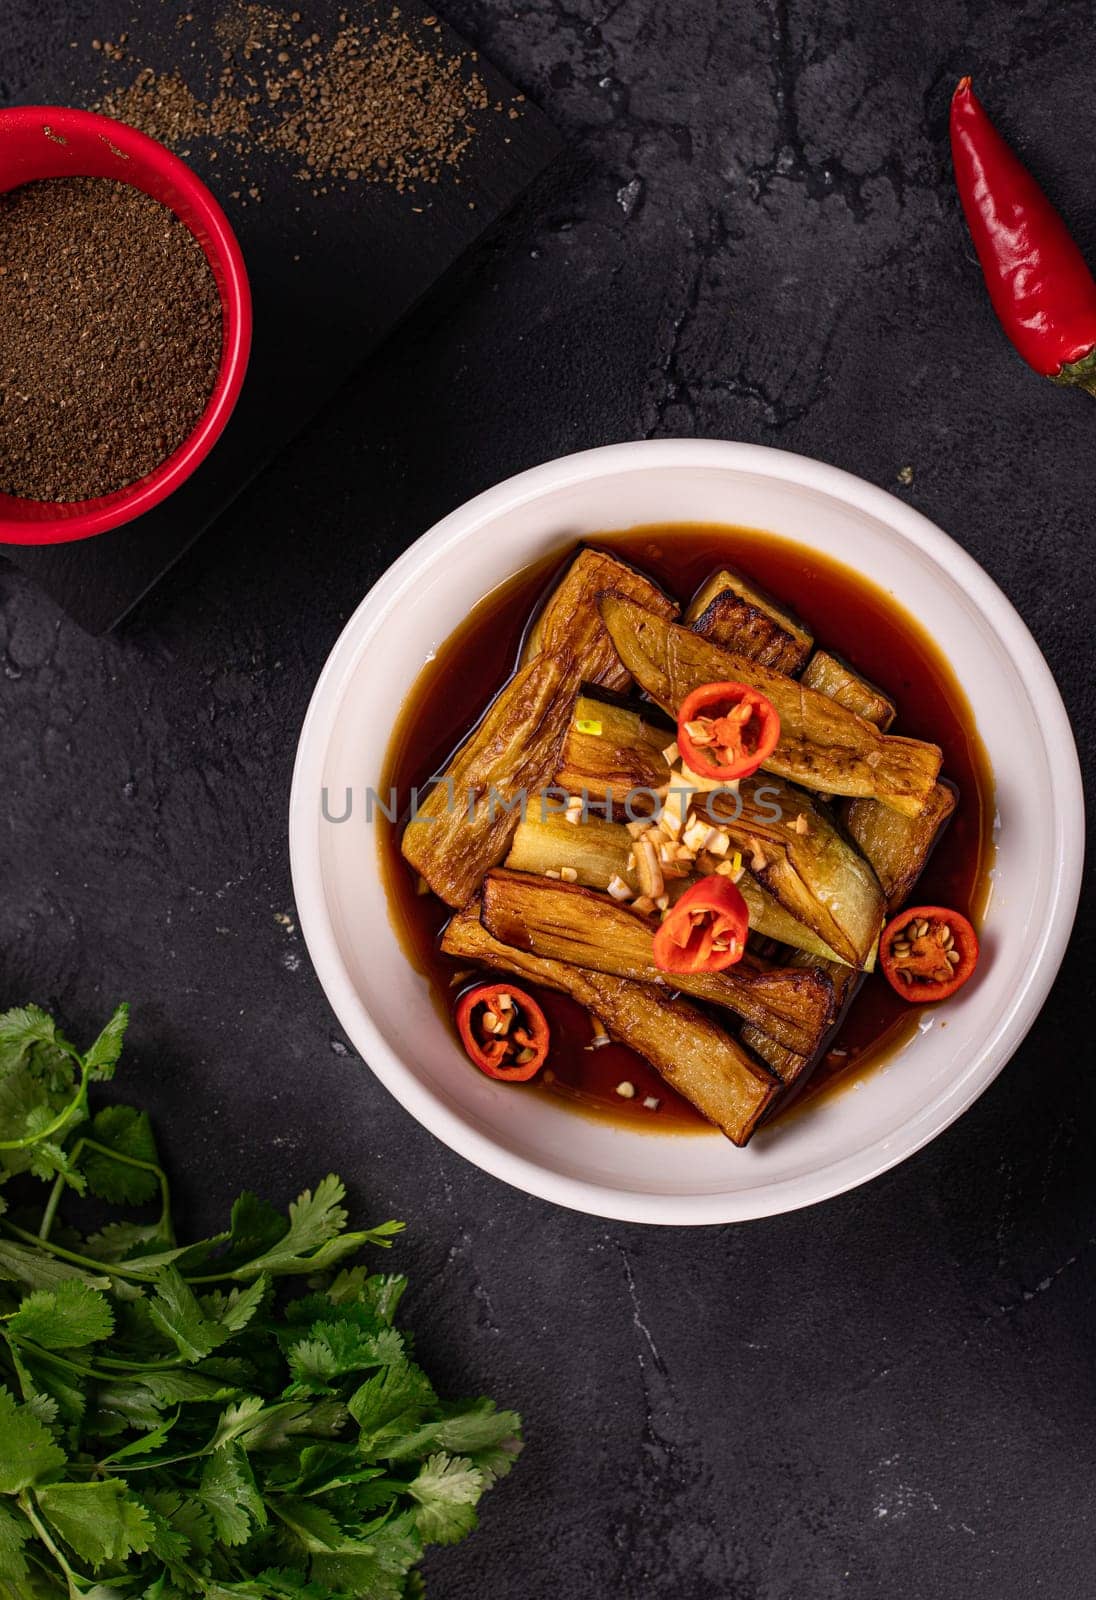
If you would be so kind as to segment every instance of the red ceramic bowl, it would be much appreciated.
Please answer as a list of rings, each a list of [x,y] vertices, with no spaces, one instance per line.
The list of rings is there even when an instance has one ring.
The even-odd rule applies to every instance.
[[[220,368],[210,400],[193,433],[156,470],[128,486],[97,499],[66,503],[47,503],[0,494],[0,542],[38,545],[81,540],[127,523],[160,502],[189,477],[212,448],[227,423],[242,387],[250,347],[252,321],[250,293],[241,250],[220,206],[203,183],[181,160],[151,138],[117,121],[85,111],[45,106],[0,109],[0,193],[32,180],[65,176],[98,176],[132,184],[170,208],[197,238],[210,264],[222,301],[223,341]]]

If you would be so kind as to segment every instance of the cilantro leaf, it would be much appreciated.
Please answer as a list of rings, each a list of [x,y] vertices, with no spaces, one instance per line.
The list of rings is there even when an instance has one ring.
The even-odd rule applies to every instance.
[[[348,1408],[360,1427],[363,1447],[374,1450],[380,1458],[384,1459],[384,1445],[397,1439],[399,1432],[418,1422],[424,1410],[437,1400],[425,1372],[405,1360],[391,1365],[361,1385],[347,1402]]]
[[[129,1018],[129,1006],[125,1002],[116,1008],[115,1012],[84,1056],[85,1065],[92,1079],[110,1078],[120,1056]]]
[[[347,1262],[362,1246],[388,1247],[400,1224],[349,1232],[343,1184],[333,1175],[298,1196],[285,1216],[248,1193],[237,1199],[228,1232],[176,1246],[167,1186],[148,1119],[136,1107],[108,1106],[88,1122],[87,1082],[112,1073],[121,1051],[127,1015],[121,1007],[83,1058],[42,1011],[27,1007],[0,1017],[0,1153],[0,1182],[17,1173],[45,1178],[53,1189],[42,1218],[0,1216],[0,1412],[0,1595],[24,1600],[186,1600],[423,1600],[416,1566],[427,1543],[451,1543],[475,1526],[477,1500],[520,1449],[519,1419],[486,1401],[441,1403],[394,1321],[407,1280]],[[99,1232],[85,1241],[61,1216],[62,1178],[69,1189],[86,1183],[106,1205]],[[110,1207],[162,1199],[161,1220],[149,1225],[110,1215]],[[282,1304],[273,1279],[306,1278],[306,1293]]]
[[[51,1256],[43,1251],[0,1237],[0,1278],[24,1284],[31,1289],[52,1288],[65,1281],[81,1281],[93,1287],[105,1290],[111,1288],[111,1279],[91,1274],[75,1266]]]
[[[87,1186],[85,1175],[75,1167],[68,1153],[55,1138],[36,1137],[35,1142],[28,1152],[28,1169],[36,1177],[44,1181],[49,1181],[56,1177],[62,1178],[65,1184],[79,1194],[84,1194]],[[54,1121],[53,1113],[44,1108],[28,1118],[28,1133],[34,1135]],[[64,1138],[64,1129],[58,1131]]]
[[[174,1416],[161,1419],[148,1433],[134,1439],[97,1463],[97,1468],[100,1472],[107,1465],[113,1466],[120,1462],[126,1462],[125,1470],[131,1470],[134,1458],[142,1459],[155,1456],[155,1452],[165,1443],[171,1431],[179,1419],[180,1414],[177,1410]]]
[[[197,1401],[210,1403],[227,1401],[235,1397],[235,1386],[196,1370],[179,1368],[174,1370],[150,1371],[141,1374],[143,1384],[159,1404],[166,1405]]]
[[[247,1396],[226,1408],[218,1421],[216,1430],[209,1448],[215,1450],[246,1434],[249,1429],[264,1409],[264,1402],[260,1396]]]
[[[259,1581],[264,1586],[261,1591],[263,1600],[306,1600],[338,1600],[326,1586],[308,1582],[304,1573],[291,1569],[268,1569],[259,1573]]]
[[[49,1290],[38,1290],[25,1297],[8,1323],[9,1330],[20,1338],[48,1349],[68,1349],[90,1344],[109,1337],[114,1327],[114,1316],[108,1301],[101,1292],[78,1280],[68,1280]]]
[[[233,1288],[227,1295],[218,1294],[201,1297],[200,1305],[210,1321],[233,1333],[238,1333],[246,1327],[262,1306],[270,1287],[269,1279],[262,1273],[250,1286],[242,1290]]]
[[[131,1377],[120,1376],[112,1381],[96,1383],[93,1390],[91,1412],[88,1419],[88,1430],[104,1439],[112,1439],[129,1429],[148,1432],[159,1427],[163,1405],[149,1389],[142,1374]]]
[[[142,1246],[163,1241],[163,1235],[159,1224],[142,1224],[126,1221],[117,1221],[105,1225],[103,1229],[87,1238],[84,1244],[84,1253],[94,1259],[109,1263],[119,1263],[132,1257],[138,1257]]]
[[[0,1132],[5,1142],[11,1143],[31,1137],[33,1126],[42,1112],[46,1112],[46,1120],[51,1121],[60,1104],[52,1098],[46,1085],[29,1071],[16,1069],[0,1074]],[[26,1170],[30,1160],[30,1152],[26,1150],[9,1149],[1,1152],[9,1172]]]
[[[78,1555],[96,1570],[107,1563],[121,1561],[132,1552],[140,1553],[148,1549],[151,1535],[150,1519],[144,1507],[130,1495],[123,1479],[107,1479],[97,1482],[69,1482],[44,1485],[36,1490],[37,1505],[53,1528]]]
[[[36,1417],[27,1405],[18,1405],[8,1389],[0,1386],[0,1493],[17,1494],[55,1472],[66,1463],[65,1452],[57,1445],[47,1427]]]
[[[509,1472],[522,1448],[520,1416],[511,1410],[498,1411],[492,1400],[482,1399],[462,1407],[445,1408],[450,1412],[438,1423],[435,1436],[438,1444],[449,1453],[467,1456],[483,1471],[489,1484]]]
[[[192,1495],[175,1491],[152,1490],[144,1494],[147,1504],[170,1528],[178,1540],[184,1541],[191,1554],[201,1558],[207,1556],[214,1544],[214,1533],[212,1519],[206,1508]]]
[[[225,1265],[250,1261],[264,1254],[286,1236],[290,1226],[285,1216],[250,1192],[245,1190],[232,1206],[229,1240],[225,1258]]]
[[[447,1544],[456,1542],[472,1531],[476,1524],[475,1507],[485,1487],[483,1474],[468,1459],[439,1453],[429,1457],[417,1476],[408,1484],[408,1493],[418,1503],[414,1521],[424,1542]]]
[[[228,1444],[212,1453],[206,1460],[198,1493],[199,1500],[210,1514],[217,1537],[225,1544],[231,1546],[243,1543],[250,1537],[254,1526],[266,1527],[267,1517],[263,1499],[257,1488],[255,1478],[245,1452],[237,1444]]]
[[[271,1272],[296,1271],[304,1258],[343,1233],[348,1219],[346,1212],[339,1203],[345,1197],[345,1187],[335,1175],[328,1174],[317,1186],[314,1193],[306,1189],[289,1207],[289,1226],[278,1241],[248,1263],[248,1271],[253,1272],[265,1270]]]
[[[337,1401],[324,1400],[318,1403],[286,1402],[264,1407],[252,1417],[238,1435],[246,1449],[257,1451],[279,1451],[295,1436],[330,1437],[342,1432],[347,1420],[347,1410]]]
[[[194,1363],[209,1355],[228,1335],[229,1330],[222,1325],[207,1319],[197,1298],[176,1268],[168,1264],[155,1277],[156,1296],[148,1308],[148,1315],[158,1330],[174,1343],[185,1360]]]
[[[34,1531],[20,1510],[4,1501],[0,1501],[0,1579],[14,1582],[25,1578],[29,1571],[23,1555],[23,1546],[34,1537]]]
[[[404,1360],[404,1341],[395,1329],[385,1328],[375,1334],[364,1332],[352,1323],[316,1323],[311,1329],[308,1337],[292,1345],[288,1352],[289,1367],[294,1379],[293,1392],[322,1392],[330,1390],[333,1379],[372,1367],[392,1364]]]
[[[412,1514],[407,1513],[391,1520],[360,1544],[328,1555],[318,1553],[312,1558],[311,1575],[320,1581],[346,1590],[360,1600],[402,1600],[405,1577],[412,1565],[422,1556],[422,1546]]]
[[[0,1015],[0,1070],[8,1070],[19,1062],[27,1050],[37,1043],[53,1044],[57,1038],[56,1025],[52,1017],[34,1004],[15,1008]]]
[[[93,1192],[102,1199],[118,1204],[138,1205],[153,1199],[159,1191],[159,1181],[155,1173],[115,1159],[97,1150],[87,1149],[82,1156],[83,1169]],[[88,1137],[109,1150],[142,1162],[158,1165],[158,1153],[147,1114],[129,1106],[113,1105],[101,1109],[92,1121]]]

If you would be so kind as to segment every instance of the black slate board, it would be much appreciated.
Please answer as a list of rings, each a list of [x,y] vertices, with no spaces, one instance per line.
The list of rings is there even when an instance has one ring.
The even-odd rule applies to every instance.
[[[216,193],[237,233],[250,274],[256,326],[249,372],[237,410],[211,456],[173,497],[132,524],[80,543],[40,548],[0,545],[0,553],[29,574],[83,627],[96,634],[113,628],[443,274],[504,212],[558,153],[562,143],[549,121],[480,57],[472,65],[487,87],[491,108],[475,115],[476,132],[456,172],[443,171],[438,182],[402,195],[385,183],[326,181],[328,192],[316,194],[281,155],[248,153],[245,182],[262,196],[258,202],[242,189],[235,200],[239,162],[212,139],[192,140],[185,157]],[[17,96],[19,101],[94,106],[107,84],[128,84],[145,65],[160,73],[179,69],[193,82],[195,46],[207,50],[226,4],[194,2],[184,19],[175,7],[144,7],[136,20],[129,4],[108,0],[95,6],[93,27],[71,28]],[[399,25],[455,55],[469,47],[420,0],[399,0]],[[316,2],[305,12],[305,21],[328,37],[341,23],[388,17],[391,8]],[[125,60],[109,61],[91,48],[92,37],[114,41],[126,34]]]

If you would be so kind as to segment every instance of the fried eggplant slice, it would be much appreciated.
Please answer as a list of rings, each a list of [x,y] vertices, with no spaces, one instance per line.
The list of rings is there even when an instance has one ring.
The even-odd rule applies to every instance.
[[[895,703],[877,687],[829,652],[817,649],[802,674],[800,681],[805,685],[816,690],[875,726],[884,733],[891,727],[897,713]]]
[[[443,952],[569,995],[599,1020],[612,1037],[645,1057],[671,1087],[685,1098],[737,1145],[743,1146],[780,1092],[779,1080],[697,1007],[655,986],[640,984],[559,961],[539,957],[497,941],[481,923],[479,903],[474,903],[452,917],[440,941]]]
[[[695,625],[719,597],[730,595],[768,618],[786,637],[789,654],[794,650],[798,665],[779,669],[794,672],[804,664],[813,646],[813,636],[798,617],[772,595],[741,573],[729,568],[721,568],[711,575],[696,593],[687,610],[685,620],[689,625]]]
[[[686,614],[686,620],[698,634],[725,648],[791,676],[797,675],[809,656],[813,642],[811,635],[796,618],[740,574],[723,569],[713,575],[697,593]]]
[[[530,815],[517,828],[504,864],[508,869],[544,876],[572,869],[579,885],[606,892],[614,878],[624,883],[636,895],[641,889],[634,861],[634,842],[624,825],[592,815],[575,826],[563,816],[554,814],[544,817]],[[744,873],[738,885],[748,905],[751,930],[766,937],[836,962],[840,958],[809,926],[795,918],[756,881]],[[697,879],[692,875],[666,884],[672,900]]]
[[[579,677],[588,684],[598,684],[617,691],[629,688],[632,677],[622,664],[603,623],[597,605],[598,594],[606,590],[617,591],[637,605],[666,620],[677,617],[678,607],[652,580],[628,564],[604,551],[585,546],[578,552],[529,631],[522,652],[522,665],[543,653],[568,653],[574,660]]]
[[[519,820],[522,796],[535,797],[550,784],[556,771],[577,688],[572,662],[565,655],[540,655],[503,687],[474,731],[456,755],[442,780],[432,789],[404,830],[401,846],[403,856],[441,899],[455,908],[466,904],[476,892],[487,870],[504,858]]]
[[[769,774],[760,773],[740,780],[738,792],[714,791],[706,801],[705,813],[729,833],[748,871],[796,921],[806,924],[839,959],[858,969],[870,968],[885,914],[884,894],[872,868],[849,843],[810,796]]]
[[[800,1054],[779,1045],[751,1024],[745,1024],[741,1031],[742,1041],[776,1073],[787,1091],[801,1085],[820,1057],[824,1043],[811,1055]],[[836,966],[804,952],[791,957],[787,965],[825,971],[833,982],[836,1008],[832,1032],[857,988],[859,976],[849,966]]]
[[[775,622],[765,613],[728,592],[717,597],[692,626],[694,632],[716,644],[763,665],[794,677],[802,667],[808,650],[803,649]]]
[[[749,954],[726,971],[666,975],[655,965],[652,946],[657,923],[615,903],[612,899],[575,884],[557,882],[496,868],[484,880],[482,919],[489,932],[506,944],[539,955],[643,983],[659,983],[734,1011],[785,1046],[810,1055],[827,1029],[833,1010],[833,985],[826,974],[775,968]]]
[[[910,819],[873,802],[860,800],[846,802],[841,809],[841,818],[848,833],[874,870],[882,886],[888,915],[896,911],[905,901],[924,868],[942,832],[955,810],[959,798],[956,789],[948,781],[938,781],[920,813]]]
[[[897,910],[911,891],[958,801],[955,789],[945,780],[939,779],[916,817],[904,816],[875,800],[844,800],[838,813],[844,828],[876,872],[883,890],[888,915]],[[812,658],[801,679],[873,723],[885,732],[893,721],[897,710],[887,696],[836,658],[820,650]]]
[[[935,745],[887,735],[817,691],[714,644],[688,629],[656,616],[617,594],[606,594],[599,601],[602,616],[622,661],[644,691],[672,715],[692,690],[706,683],[733,680],[753,687],[770,699],[781,720],[781,740],[765,764],[765,769],[814,791],[857,798],[875,798],[908,816],[918,815],[939,775],[941,752]]]
[[[557,785],[575,795],[585,790],[590,796],[622,807],[629,796],[638,796],[641,791],[655,791],[669,783],[670,769],[663,752],[674,740],[674,734],[636,711],[583,693],[578,697],[564,742],[560,769],[556,776]],[[633,799],[633,807],[638,813],[639,803]]]

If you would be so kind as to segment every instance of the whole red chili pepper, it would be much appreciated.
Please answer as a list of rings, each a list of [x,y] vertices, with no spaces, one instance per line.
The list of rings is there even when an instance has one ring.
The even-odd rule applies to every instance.
[[[959,82],[952,99],[950,123],[953,161],[960,197],[996,314],[1016,349],[1036,371],[1060,383],[1079,386],[1096,395],[1096,282],[1057,210],[990,121],[966,77]]]

